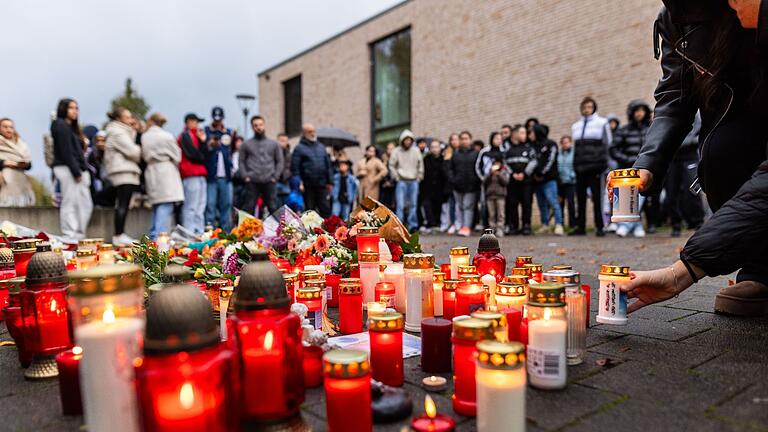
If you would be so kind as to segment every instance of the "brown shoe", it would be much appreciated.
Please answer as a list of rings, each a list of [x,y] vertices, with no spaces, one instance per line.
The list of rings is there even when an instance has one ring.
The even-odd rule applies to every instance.
[[[714,309],[716,313],[739,316],[759,316],[768,314],[768,286],[759,282],[753,281],[743,281],[722,289],[717,295],[715,301]]]

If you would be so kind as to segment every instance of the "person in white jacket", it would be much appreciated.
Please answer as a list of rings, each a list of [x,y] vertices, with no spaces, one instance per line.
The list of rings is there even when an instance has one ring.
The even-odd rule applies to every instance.
[[[144,172],[146,193],[153,208],[152,226],[149,235],[154,240],[160,232],[169,232],[171,228],[175,205],[184,200],[184,190],[178,167],[181,157],[181,150],[172,134],[162,128],[168,119],[161,113],[154,113],[148,119],[148,129],[141,135],[141,150],[142,158],[147,165]]]
[[[124,108],[117,108],[112,112],[108,114],[110,121],[105,129],[107,134],[104,161],[108,178],[115,188],[116,192],[116,206],[114,218],[114,229],[113,244],[118,245],[129,245],[135,240],[123,233],[131,196],[139,188],[141,171],[138,164],[141,159],[141,147],[135,143],[136,132],[131,126],[133,119],[131,112]]]

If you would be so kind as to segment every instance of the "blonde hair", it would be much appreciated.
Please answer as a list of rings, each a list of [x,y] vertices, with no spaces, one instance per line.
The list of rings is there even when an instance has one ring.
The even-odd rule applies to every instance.
[[[160,127],[164,126],[165,125],[167,121],[167,117],[161,113],[157,112],[156,112],[149,116],[149,122]]]

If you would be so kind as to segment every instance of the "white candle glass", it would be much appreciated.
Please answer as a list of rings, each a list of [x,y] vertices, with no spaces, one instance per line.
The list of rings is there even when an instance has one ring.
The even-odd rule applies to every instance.
[[[600,283],[598,298],[598,314],[596,318],[597,322],[605,324],[618,325],[626,325],[627,321],[627,305],[626,294],[620,291],[619,286],[630,281],[630,268],[624,266],[602,265],[600,273],[598,276]]]
[[[566,359],[567,339],[567,328],[568,324],[566,318],[565,288],[562,284],[542,283],[530,287],[528,303],[526,307],[528,323],[527,369],[531,386],[542,389],[560,389],[565,388],[567,380],[567,363]]]
[[[398,312],[405,313],[406,309],[406,303],[405,280],[403,263],[389,263],[384,272],[384,281],[392,283],[395,288],[395,308]]]
[[[421,321],[425,318],[430,318],[434,316],[434,295],[433,280],[434,256],[429,254],[409,254],[404,257],[405,274],[406,302],[406,312],[405,331],[420,333],[421,329]]]
[[[375,301],[375,285],[380,281],[379,264],[379,257],[378,253],[372,252],[364,252],[359,254],[359,266],[360,278],[363,300],[363,305],[367,307],[367,303],[370,302]]]
[[[543,274],[544,281],[563,284],[565,288],[565,295],[568,326],[567,335],[567,361],[568,365],[576,365],[582,363],[586,349],[587,312],[586,293],[581,289],[580,280],[580,274],[572,270],[549,270]]]
[[[443,293],[442,293],[444,285],[445,274],[441,272],[434,272],[433,277],[433,296],[434,312],[434,316],[443,316]]]
[[[458,270],[459,266],[463,266],[470,265],[470,260],[469,251],[467,247],[455,247],[450,249],[450,279],[459,279],[459,275]]]
[[[632,222],[640,221],[640,212],[641,202],[639,193],[639,189],[642,183],[637,169],[620,169],[612,171],[612,184],[613,194],[611,222],[615,223]]]
[[[514,308],[522,312],[527,301],[527,285],[508,282],[502,282],[497,284],[495,292],[495,299],[497,310],[502,311],[510,308]]]
[[[490,274],[486,274],[481,277],[481,281],[483,285],[487,287],[487,291],[489,294],[486,306],[486,308],[496,305],[495,297],[496,285],[497,285],[495,276]]]
[[[494,341],[482,341],[477,344],[477,364],[475,376],[477,396],[477,427],[479,432],[526,432],[526,417],[525,413],[526,393],[525,347],[517,342],[505,343]]]

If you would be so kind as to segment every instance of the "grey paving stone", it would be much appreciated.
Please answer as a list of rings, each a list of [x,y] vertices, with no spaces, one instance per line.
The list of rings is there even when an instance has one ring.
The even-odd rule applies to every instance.
[[[572,384],[561,391],[548,391],[533,389],[529,387],[527,397],[527,404],[526,408],[529,424],[547,430],[554,430],[569,424],[590,413],[598,411],[605,405],[620,399],[620,395],[607,391],[587,387],[577,384]]]
[[[642,361],[657,364],[685,368],[689,368],[703,363],[722,353],[708,347],[664,341],[633,335],[628,335],[620,339],[615,339],[591,348],[592,351],[614,356],[622,359]]]
[[[761,355],[756,352],[734,351],[729,351],[715,358],[692,369],[690,373],[706,376],[713,380],[720,382],[722,387],[745,389],[757,384],[768,383],[768,363],[765,358],[764,350]]]
[[[753,430],[768,430],[768,381],[763,380],[749,387],[731,399],[708,410],[708,415],[731,426],[740,427]]]
[[[616,339],[625,337],[627,335],[614,332],[604,330],[602,324],[598,324],[588,328],[586,341],[588,349],[613,340]]]
[[[627,325],[606,325],[600,326],[601,330],[630,335],[640,335],[652,338],[673,341],[679,341],[712,328],[713,324],[711,319],[706,315],[714,315],[683,310],[679,310],[658,306],[649,306],[631,315]]]
[[[605,371],[622,363],[624,361],[617,356],[607,355],[602,353],[590,351],[585,354],[583,362],[580,364],[568,367],[567,375],[569,384],[576,383]]]

